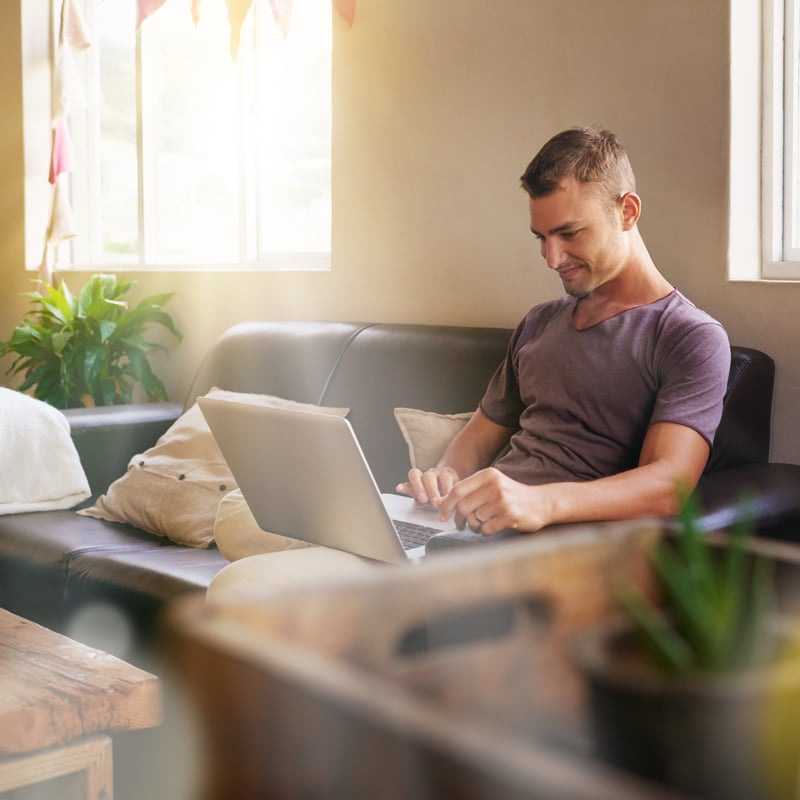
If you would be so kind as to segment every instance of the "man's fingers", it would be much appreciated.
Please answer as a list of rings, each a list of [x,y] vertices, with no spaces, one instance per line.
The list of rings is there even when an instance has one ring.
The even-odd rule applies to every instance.
[[[451,490],[457,479],[456,473],[450,468],[439,469],[435,468],[423,472],[416,468],[412,468],[408,475],[408,481],[397,485],[396,490],[401,493],[411,495],[420,503],[438,506]]]

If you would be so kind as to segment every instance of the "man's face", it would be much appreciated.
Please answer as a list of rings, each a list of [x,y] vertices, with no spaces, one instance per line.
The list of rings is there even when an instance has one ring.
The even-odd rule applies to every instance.
[[[622,218],[618,208],[612,211],[592,187],[571,177],[564,180],[559,188],[550,195],[530,199],[531,230],[540,242],[542,256],[550,268],[557,271],[568,294],[577,297],[584,297],[614,278],[623,269],[627,255],[627,244],[622,225]]]

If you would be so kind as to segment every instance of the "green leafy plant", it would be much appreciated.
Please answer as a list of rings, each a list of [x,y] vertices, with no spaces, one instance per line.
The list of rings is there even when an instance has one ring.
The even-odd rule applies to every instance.
[[[729,671],[760,663],[768,657],[770,632],[768,622],[774,606],[771,578],[768,560],[747,554],[746,543],[752,531],[752,517],[745,502],[740,503],[738,516],[725,546],[716,546],[700,533],[697,523],[697,503],[692,495],[682,500],[677,536],[660,541],[651,557],[662,604],[657,607],[647,603],[638,592],[628,587],[619,589],[618,596],[634,624],[645,649],[658,666],[667,671],[680,673]]]
[[[131,309],[123,298],[135,281],[119,280],[115,275],[97,274],[90,277],[78,295],[73,295],[63,279],[57,288],[40,281],[38,290],[22,293],[30,299],[30,311],[8,340],[0,342],[0,355],[17,354],[6,374],[25,374],[19,391],[32,389],[34,396],[60,408],[88,405],[106,405],[130,403],[135,385],[140,384],[149,400],[167,400],[164,384],[153,373],[148,360],[151,353],[164,347],[145,338],[146,331],[155,325],[164,327],[180,341],[182,337],[169,314],[161,308],[172,297],[171,293],[148,296]]]

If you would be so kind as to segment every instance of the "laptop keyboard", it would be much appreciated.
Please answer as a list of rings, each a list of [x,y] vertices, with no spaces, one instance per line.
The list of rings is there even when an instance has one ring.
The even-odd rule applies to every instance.
[[[408,550],[425,545],[433,535],[440,532],[440,529],[400,520],[392,520],[404,549]]]

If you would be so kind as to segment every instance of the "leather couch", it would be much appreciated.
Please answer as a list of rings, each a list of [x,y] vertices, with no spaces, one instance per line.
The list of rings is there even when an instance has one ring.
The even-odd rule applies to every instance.
[[[397,405],[450,414],[474,409],[492,372],[503,357],[511,330],[490,328],[339,322],[260,321],[237,324],[221,336],[200,366],[184,404],[164,403],[66,411],[73,437],[95,497],[124,472],[131,456],[148,448],[196,398],[215,386],[234,391],[265,393],[303,402],[350,407],[350,418],[381,491],[390,491],[408,470],[408,452],[392,413]],[[229,562],[214,548],[195,549],[179,546],[129,526],[80,516],[70,510],[0,516],[0,605],[56,629],[74,633],[71,623],[81,609],[98,602],[116,607],[127,616],[139,641],[148,642],[163,604],[186,592],[205,589],[216,573]],[[712,458],[700,486],[704,530],[724,527],[733,520],[741,493],[748,488],[755,490],[759,533],[791,539],[800,518],[800,466],[768,463],[774,364],[767,354],[735,346],[725,407]]]

